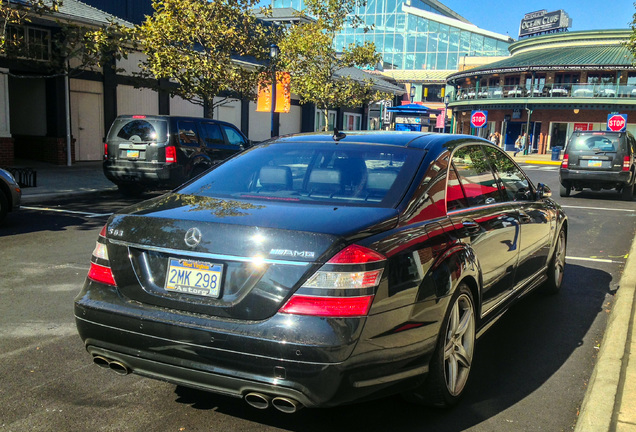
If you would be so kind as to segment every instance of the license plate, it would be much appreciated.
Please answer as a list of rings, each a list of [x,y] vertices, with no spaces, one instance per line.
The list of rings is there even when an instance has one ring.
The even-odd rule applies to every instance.
[[[588,160],[588,167],[602,167],[602,161],[598,160]]]
[[[223,267],[221,264],[215,264],[203,262],[170,258],[165,285],[166,291],[171,291],[215,298],[219,298]]]
[[[128,157],[126,158],[139,158],[140,154],[140,151],[138,150],[127,150],[126,156]]]

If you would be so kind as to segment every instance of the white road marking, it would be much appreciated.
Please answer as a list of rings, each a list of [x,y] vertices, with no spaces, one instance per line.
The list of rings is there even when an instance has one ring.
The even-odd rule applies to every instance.
[[[592,258],[578,257],[566,256],[566,260],[570,260],[587,261],[603,263],[617,263],[621,264],[625,262],[626,261],[617,261],[608,259]]]
[[[621,209],[611,208],[593,207],[579,206],[575,206],[561,205],[562,208],[582,209],[593,210],[614,211],[631,212],[635,212],[636,210],[636,209]]]
[[[82,215],[90,218],[110,216],[112,213],[108,213],[100,214],[89,212],[77,211],[61,209],[58,209],[43,207],[22,206],[19,208],[23,209],[39,211],[45,211],[63,213]]]

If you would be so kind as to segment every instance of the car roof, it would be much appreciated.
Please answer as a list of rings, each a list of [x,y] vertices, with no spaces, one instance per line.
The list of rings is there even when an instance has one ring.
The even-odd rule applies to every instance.
[[[167,120],[165,121],[172,120],[205,121],[212,122],[220,124],[230,125],[236,128],[236,126],[228,122],[220,120],[207,118],[203,117],[187,116],[167,115],[157,115],[135,114],[129,114],[125,115],[121,115],[117,116],[117,119],[148,119]]]
[[[381,145],[387,145],[412,148],[427,149],[429,150],[435,147],[453,147],[467,140],[474,141],[481,141],[485,143],[490,143],[489,141],[475,136],[467,135],[457,135],[426,132],[398,131],[344,131],[336,133],[332,132],[310,133],[289,135],[278,137],[263,143],[299,143],[303,142],[322,143],[332,143],[336,142],[350,144]]]

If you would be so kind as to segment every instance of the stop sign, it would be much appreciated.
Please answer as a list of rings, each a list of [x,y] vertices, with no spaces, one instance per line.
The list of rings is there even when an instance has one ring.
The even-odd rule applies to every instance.
[[[470,120],[471,121],[471,125],[476,128],[482,128],[486,126],[487,122],[487,111],[479,110],[472,111],[472,112]]]
[[[627,120],[627,114],[609,114],[607,120],[607,130],[615,132],[621,132],[626,130]]]

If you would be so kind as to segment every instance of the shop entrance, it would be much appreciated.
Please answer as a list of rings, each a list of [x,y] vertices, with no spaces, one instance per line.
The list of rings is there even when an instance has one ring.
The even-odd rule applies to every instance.
[[[526,131],[526,122],[506,122],[505,135],[505,151],[513,151],[515,142],[520,135]],[[541,122],[530,122],[529,135],[531,146],[531,151],[537,151],[538,147],[538,138],[541,128]]]
[[[559,146],[564,148],[567,141],[568,123],[552,123],[551,138],[550,143],[551,147]]]

